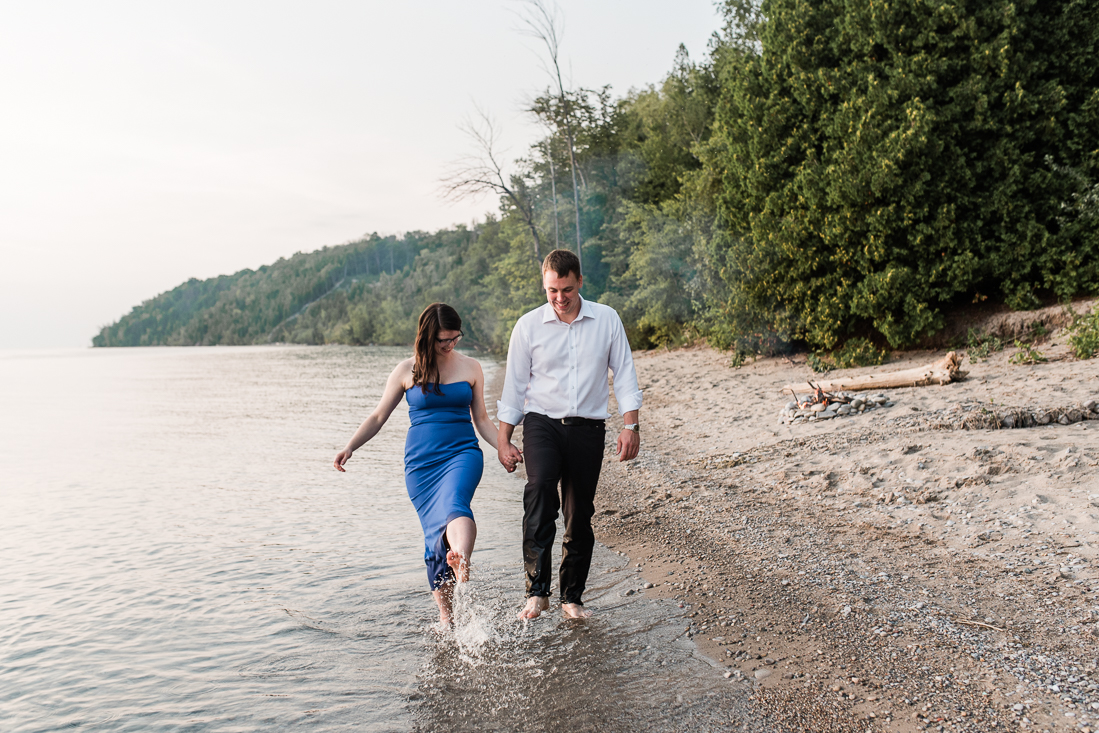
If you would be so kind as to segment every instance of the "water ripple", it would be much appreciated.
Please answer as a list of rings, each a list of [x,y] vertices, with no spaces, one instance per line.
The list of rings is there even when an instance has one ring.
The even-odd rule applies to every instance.
[[[619,596],[621,558],[601,549],[590,599],[603,613],[580,625],[552,616],[527,625],[514,620],[523,595],[519,548],[522,480],[489,469],[472,505],[480,526],[474,581],[460,593],[457,628],[441,635],[433,629],[435,611],[426,587],[421,530],[402,483],[402,452],[408,412],[401,406],[381,434],[350,461],[347,475],[332,471],[331,458],[378,400],[390,366],[408,354],[402,349],[252,348],[120,349],[0,354],[0,466],[0,726],[7,733],[35,733],[70,728],[110,731],[407,730],[630,729],[704,729],[741,703],[732,688],[671,632],[678,608]]]

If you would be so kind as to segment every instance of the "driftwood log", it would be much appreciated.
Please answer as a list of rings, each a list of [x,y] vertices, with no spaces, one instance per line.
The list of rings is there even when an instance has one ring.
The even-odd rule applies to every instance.
[[[866,375],[834,380],[824,380],[811,384],[787,385],[782,390],[791,394],[811,392],[818,388],[827,392],[873,390],[892,388],[915,387],[936,384],[941,385],[964,379],[968,373],[960,370],[961,359],[953,350],[936,362],[929,365],[890,373]]]

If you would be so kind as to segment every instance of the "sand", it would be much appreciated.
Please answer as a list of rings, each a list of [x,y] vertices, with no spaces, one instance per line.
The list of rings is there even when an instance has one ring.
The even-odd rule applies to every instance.
[[[763,721],[779,730],[1099,730],[1099,570],[1096,566],[1099,543],[1099,420],[1016,429],[962,429],[967,418],[1025,408],[1035,413],[1071,409],[1099,399],[1099,362],[1072,359],[1062,333],[1038,347],[1050,362],[1012,365],[1013,347],[965,365],[969,378],[950,385],[886,390],[894,405],[855,416],[792,426],[779,424],[783,385],[814,378],[803,357],[766,358],[732,369],[727,355],[702,347],[636,353],[635,360],[646,403],[641,411],[642,451],[637,461],[620,465],[608,454],[597,500],[597,539],[630,557],[638,572],[637,592],[676,600],[684,606],[683,630],[727,674],[730,686],[751,686]],[[898,353],[886,366],[833,372],[836,377],[907,368],[936,361],[945,351]]]

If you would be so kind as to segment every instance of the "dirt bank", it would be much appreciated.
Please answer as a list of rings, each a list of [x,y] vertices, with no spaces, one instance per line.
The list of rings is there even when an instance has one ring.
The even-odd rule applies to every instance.
[[[891,405],[849,417],[793,425],[779,424],[783,385],[813,378],[803,359],[765,359],[731,370],[724,355],[705,348],[639,353],[636,362],[645,397],[641,456],[631,464],[606,463],[597,502],[597,538],[638,565],[637,591],[682,602],[685,628],[704,652],[727,667],[730,685],[754,685],[760,714],[787,730],[1099,730],[1098,550],[1099,546],[1099,420],[1087,419],[1086,403],[1099,398],[1099,362],[1071,360],[1061,337],[1041,346],[1049,363],[1012,365],[1013,347],[975,363],[967,360],[968,380],[946,386],[888,390]],[[967,417],[1018,407],[1055,415],[1048,425],[1021,429],[964,429]],[[907,368],[936,360],[945,352],[905,353],[886,367],[835,372],[832,376]],[[1079,422],[1059,425],[1057,410],[1074,410]]]

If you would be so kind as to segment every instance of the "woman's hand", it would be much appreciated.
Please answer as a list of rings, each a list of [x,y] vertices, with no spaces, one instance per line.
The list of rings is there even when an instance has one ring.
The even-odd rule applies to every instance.
[[[352,455],[353,451],[361,447],[378,433],[404,395],[406,378],[411,381],[413,359],[406,359],[398,364],[388,378],[382,397],[374,411],[359,427],[345,448],[337,454],[333,464],[338,471],[345,472],[343,466]]]
[[[500,441],[498,449],[498,459],[509,474],[516,470],[518,464],[523,462],[522,452],[509,441],[506,442]]]

